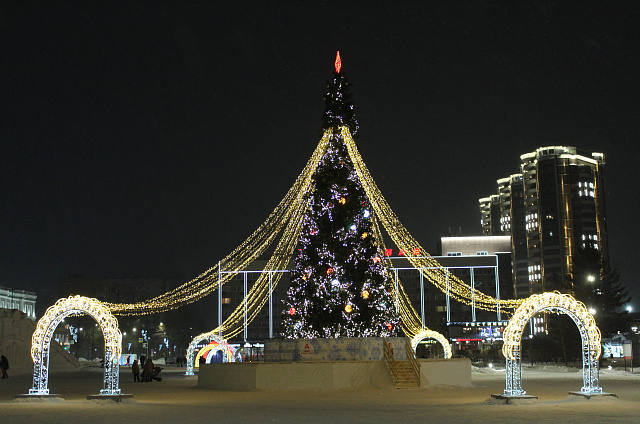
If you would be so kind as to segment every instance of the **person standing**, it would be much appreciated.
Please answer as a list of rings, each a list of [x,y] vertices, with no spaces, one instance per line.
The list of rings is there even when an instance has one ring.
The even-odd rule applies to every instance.
[[[144,366],[143,377],[143,381],[152,381],[153,377],[153,371],[154,365],[150,357],[149,359],[147,359]]]
[[[8,360],[3,354],[0,359],[0,367],[2,371],[2,379],[4,379],[8,378],[7,370],[9,369],[9,365]]]
[[[133,361],[132,368],[132,369],[134,380],[134,382],[140,382],[140,368],[137,359]]]
[[[140,360],[140,367],[142,371],[141,380],[141,381],[145,381],[145,356],[143,355],[141,355]]]

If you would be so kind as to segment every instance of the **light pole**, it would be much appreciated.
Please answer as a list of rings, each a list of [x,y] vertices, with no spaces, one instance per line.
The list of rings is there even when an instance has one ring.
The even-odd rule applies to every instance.
[[[595,284],[594,284],[596,279],[594,275],[590,274],[587,278],[588,282],[592,285],[591,295],[592,293],[592,302],[593,304],[589,310],[589,312],[593,315],[595,315],[596,307],[596,289]]]

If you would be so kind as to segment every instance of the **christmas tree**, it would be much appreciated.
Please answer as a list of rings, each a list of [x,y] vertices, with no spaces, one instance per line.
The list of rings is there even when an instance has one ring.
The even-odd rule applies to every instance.
[[[373,233],[373,219],[370,204],[349,156],[340,128],[346,126],[354,137],[358,128],[351,98],[350,85],[342,71],[338,51],[333,81],[327,84],[325,99],[326,108],[323,117],[323,131],[330,131],[329,145],[314,174],[312,187],[306,195],[308,205],[294,259],[294,268],[291,272],[291,283],[285,304],[282,335],[286,338],[348,337],[377,337],[398,335],[399,319],[391,293],[392,285],[383,262],[383,253],[380,241]]]

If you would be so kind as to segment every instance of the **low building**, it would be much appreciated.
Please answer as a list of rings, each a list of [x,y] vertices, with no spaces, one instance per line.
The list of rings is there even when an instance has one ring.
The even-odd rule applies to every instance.
[[[27,317],[35,321],[36,319],[36,303],[37,297],[35,292],[4,287],[0,286],[0,309],[15,309],[25,313]]]

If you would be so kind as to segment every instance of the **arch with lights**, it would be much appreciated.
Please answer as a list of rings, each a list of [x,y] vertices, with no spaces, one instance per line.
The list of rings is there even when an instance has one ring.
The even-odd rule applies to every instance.
[[[119,329],[117,320],[110,312],[109,308],[96,299],[80,296],[71,296],[67,298],[59,299],[53,306],[49,307],[44,315],[38,322],[32,338],[31,354],[34,364],[33,388],[29,390],[29,395],[49,395],[48,381],[49,377],[49,361],[51,340],[54,332],[58,325],[68,316],[88,315],[95,319],[102,330],[105,342],[104,371],[103,387],[99,395],[121,395],[121,390],[119,386],[119,359],[121,352],[122,335]]]
[[[524,329],[534,315],[543,311],[569,315],[579,329],[582,342],[583,374],[583,386],[579,392],[587,395],[601,393],[603,389],[599,388],[599,376],[598,359],[601,353],[601,335],[594,318],[582,302],[577,301],[573,296],[556,292],[549,292],[530,296],[515,312],[503,334],[504,343],[502,350],[506,360],[506,386],[504,396],[520,396],[526,393],[522,388],[521,345],[521,340]]]
[[[206,353],[208,354],[212,351],[221,351],[223,355],[223,363],[235,362],[234,350],[227,342],[227,341],[214,334],[218,331],[214,329],[214,331],[198,335],[192,340],[187,349],[187,369],[184,375],[194,375],[194,368],[196,361]],[[196,356],[195,351],[197,345],[203,341],[207,341],[208,345],[200,350]]]
[[[436,341],[440,343],[443,349],[445,359],[448,359],[452,357],[452,350],[450,345],[445,337],[441,333],[428,329],[424,329],[415,335],[411,340],[411,346],[414,352],[416,352],[417,347],[420,342],[427,339],[431,339]]]

